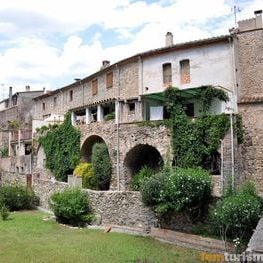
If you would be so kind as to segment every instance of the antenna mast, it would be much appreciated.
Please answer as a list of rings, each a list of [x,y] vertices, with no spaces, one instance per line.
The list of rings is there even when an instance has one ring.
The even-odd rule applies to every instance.
[[[234,13],[234,17],[235,27],[237,26],[237,13],[241,12],[240,8],[238,6],[234,5],[233,9],[232,7],[232,12]]]

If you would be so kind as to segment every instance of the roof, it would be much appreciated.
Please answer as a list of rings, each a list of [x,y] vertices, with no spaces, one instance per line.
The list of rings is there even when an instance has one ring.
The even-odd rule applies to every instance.
[[[39,92],[43,93],[43,90],[32,90],[28,91],[22,91],[14,92],[16,93],[12,94],[12,97],[20,94],[31,93],[41,93]],[[8,98],[10,97],[6,98],[1,101],[0,102],[1,103],[10,99]]]
[[[197,47],[214,43],[228,41],[228,39],[233,37],[229,35],[223,35],[215,37],[214,37],[192,41],[181,43],[176,44],[168,47],[164,47],[147,51],[140,53],[138,53],[134,55],[119,61],[109,66],[90,75],[86,77],[61,88],[46,93],[42,95],[35,98],[33,99],[37,100],[54,95],[64,90],[72,88],[81,84],[81,82],[85,82],[94,78],[98,75],[111,69],[112,69],[120,64],[124,64],[130,61],[136,60],[137,59],[141,57],[146,57],[153,56],[168,52],[196,47]]]

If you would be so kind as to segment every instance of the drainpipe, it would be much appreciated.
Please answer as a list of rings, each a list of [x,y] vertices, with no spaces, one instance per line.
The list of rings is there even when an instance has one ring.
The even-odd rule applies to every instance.
[[[116,118],[117,124],[116,122],[117,126],[117,190],[120,191],[120,140],[119,136],[120,120],[120,107],[119,103],[120,95],[120,69],[117,63],[116,67],[118,70],[118,89],[117,106]]]
[[[222,189],[224,189],[225,182],[224,177],[224,142],[225,141],[221,140],[221,181]]]
[[[232,108],[230,108],[230,119],[231,139],[231,173],[232,179],[231,181],[232,185],[232,190],[234,190],[235,186],[235,170],[234,151],[234,141],[233,120],[233,113],[237,111],[237,104],[236,106],[237,101],[237,97],[238,93],[237,89],[239,85],[238,82],[239,78],[238,65],[238,57],[235,51],[238,50],[237,38],[237,34],[233,34],[229,39],[230,49],[232,53],[231,59],[233,72],[233,90],[232,94],[233,98],[232,103]]]
[[[234,179],[235,174],[234,167],[235,163],[234,165],[234,141],[233,124],[233,109],[231,109],[230,114],[230,121],[231,137],[231,169],[232,181],[231,179],[232,186],[232,190],[234,190],[235,182],[235,177]]]

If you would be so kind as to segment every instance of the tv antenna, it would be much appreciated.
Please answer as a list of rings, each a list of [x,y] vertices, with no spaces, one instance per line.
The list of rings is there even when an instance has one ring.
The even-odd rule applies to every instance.
[[[231,7],[231,10],[234,14],[235,28],[237,25],[237,13],[241,12],[241,10],[238,6],[234,5],[232,9]]]

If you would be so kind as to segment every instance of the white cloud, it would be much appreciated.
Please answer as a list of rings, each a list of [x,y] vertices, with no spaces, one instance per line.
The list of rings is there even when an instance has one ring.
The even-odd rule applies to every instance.
[[[231,16],[231,7],[235,0],[226,1],[222,0],[162,0],[151,3],[142,1],[120,0],[105,1],[101,0],[92,1],[82,0],[67,1],[57,0],[50,1],[34,0],[0,0],[0,38],[0,73],[0,83],[4,83],[7,88],[10,84],[20,89],[29,84],[34,87],[39,88],[45,86],[49,88],[56,88],[61,85],[65,85],[77,77],[84,77],[99,69],[102,60],[106,59],[114,62],[139,52],[164,46],[164,36],[167,31],[173,32],[175,42],[180,42],[208,37],[212,35],[227,34],[229,28],[233,27],[233,13]],[[114,30],[117,34],[117,41],[122,39],[122,43],[109,47],[104,45],[104,36],[99,32],[95,32],[89,41],[79,33],[93,25],[98,25],[105,30]],[[239,19],[251,17],[255,9],[262,9],[262,0],[242,1],[239,6],[243,11],[237,15]],[[65,43],[60,43],[62,38]],[[213,24],[217,19],[217,25]]]

